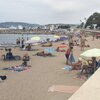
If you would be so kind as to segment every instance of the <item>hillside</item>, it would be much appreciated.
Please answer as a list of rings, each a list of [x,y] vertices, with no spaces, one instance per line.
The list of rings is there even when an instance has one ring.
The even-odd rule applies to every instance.
[[[17,27],[20,26],[28,28],[37,27],[42,26],[38,24],[33,24],[21,22],[2,22],[4,23],[0,23],[0,28],[9,28],[13,26],[13,27]]]

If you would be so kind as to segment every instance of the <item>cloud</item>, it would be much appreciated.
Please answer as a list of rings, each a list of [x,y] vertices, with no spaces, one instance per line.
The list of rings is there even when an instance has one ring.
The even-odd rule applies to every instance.
[[[79,5],[75,5],[79,2],[75,1],[77,2],[73,2],[72,0],[43,0],[44,3],[48,4],[51,8],[53,10],[60,12],[66,11],[70,11],[78,8],[81,6]],[[73,9],[73,8],[74,8],[75,9]]]
[[[23,21],[27,22],[44,24],[51,23],[79,23],[79,20],[81,20],[85,18],[85,17],[89,17],[92,13],[100,11],[100,6],[99,8],[100,1],[98,0],[0,0],[0,21]]]

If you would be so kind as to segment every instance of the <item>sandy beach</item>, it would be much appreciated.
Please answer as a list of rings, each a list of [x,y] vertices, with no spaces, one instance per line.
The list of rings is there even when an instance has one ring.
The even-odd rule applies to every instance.
[[[54,85],[63,85],[68,86],[66,85],[73,86],[79,86],[79,87],[87,80],[81,79],[76,79],[75,76],[77,75],[78,71],[75,70],[68,72],[62,69],[65,65],[66,66],[65,62],[66,60],[64,54],[66,53],[62,52],[55,52],[54,55],[56,56],[52,57],[46,57],[32,56],[38,51],[20,51],[19,48],[14,48],[12,51],[14,55],[20,55],[22,58],[23,54],[27,53],[29,54],[31,58],[28,64],[32,66],[27,70],[20,72],[10,71],[4,70],[0,70],[0,75],[7,75],[7,80],[4,80],[6,81],[0,83],[0,100],[67,100],[73,93],[52,92],[48,92],[49,87],[53,86]],[[22,63],[22,59],[21,61],[2,61],[1,59],[0,64],[0,69],[7,67],[20,65]],[[87,37],[87,40],[89,40],[85,43],[90,45],[90,47],[89,48],[85,48],[85,50],[92,48],[100,48],[100,40],[98,39],[94,39],[96,40],[92,41],[92,37]],[[74,50],[74,54],[76,61],[79,57],[79,55],[84,51],[80,51],[80,47],[75,46],[73,52]],[[59,41],[58,43],[54,43],[53,46],[56,50],[56,48],[60,43]],[[0,50],[0,53],[1,55],[7,53],[3,50]],[[33,48],[40,49],[44,47],[36,46]]]

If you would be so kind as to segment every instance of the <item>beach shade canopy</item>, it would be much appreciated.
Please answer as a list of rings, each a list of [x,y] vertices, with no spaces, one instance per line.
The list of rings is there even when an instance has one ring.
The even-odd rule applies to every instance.
[[[79,56],[86,57],[100,57],[100,49],[95,48],[93,49],[88,50],[84,52]]]
[[[46,48],[43,50],[48,53],[54,53],[55,52],[54,48],[50,47]]]

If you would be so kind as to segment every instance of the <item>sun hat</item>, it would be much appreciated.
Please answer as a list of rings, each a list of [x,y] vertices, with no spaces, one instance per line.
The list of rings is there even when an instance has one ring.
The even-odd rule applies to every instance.
[[[79,61],[82,61],[82,58],[78,58]]]

